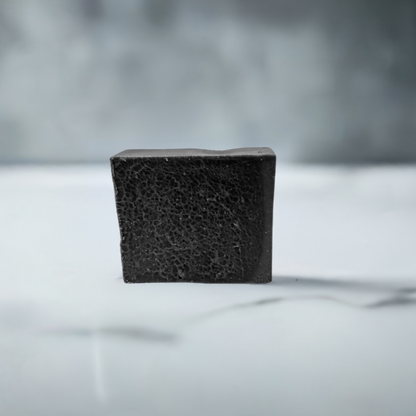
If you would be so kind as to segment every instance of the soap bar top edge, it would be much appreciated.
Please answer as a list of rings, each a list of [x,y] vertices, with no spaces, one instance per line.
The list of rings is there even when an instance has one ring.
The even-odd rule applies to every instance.
[[[147,158],[190,157],[233,157],[237,156],[244,157],[249,157],[276,156],[272,149],[267,147],[247,147],[245,148],[239,148],[224,150],[210,150],[190,148],[176,149],[127,149],[111,157],[111,159],[136,158]]]

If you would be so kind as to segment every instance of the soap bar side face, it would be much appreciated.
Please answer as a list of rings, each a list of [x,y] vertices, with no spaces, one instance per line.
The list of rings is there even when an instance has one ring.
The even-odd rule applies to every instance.
[[[121,238],[121,250],[124,281],[129,283],[142,282],[166,282],[179,281],[213,283],[264,283],[271,280],[271,237],[273,202],[275,157],[270,155],[254,156],[237,156],[141,157],[126,158],[116,155],[111,160]]]

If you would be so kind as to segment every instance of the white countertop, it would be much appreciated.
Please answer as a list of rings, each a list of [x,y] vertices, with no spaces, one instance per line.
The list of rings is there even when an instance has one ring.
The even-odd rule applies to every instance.
[[[252,415],[389,416],[414,415],[416,403],[416,167],[350,168],[278,167],[276,175],[273,281],[270,285],[124,284],[121,278],[118,226],[109,166],[27,167],[0,167],[0,415],[109,415],[248,416]]]

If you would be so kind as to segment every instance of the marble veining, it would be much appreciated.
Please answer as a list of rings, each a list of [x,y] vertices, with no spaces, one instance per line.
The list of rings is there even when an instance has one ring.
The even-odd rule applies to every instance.
[[[416,168],[344,168],[278,167],[276,177],[276,200],[274,216],[274,270],[271,284],[209,285],[190,283],[125,285],[120,277],[119,234],[114,203],[114,192],[108,166],[25,167],[0,168],[0,372],[0,414],[18,416],[57,415],[96,416],[277,416],[412,416],[416,407],[415,383],[416,315]]]

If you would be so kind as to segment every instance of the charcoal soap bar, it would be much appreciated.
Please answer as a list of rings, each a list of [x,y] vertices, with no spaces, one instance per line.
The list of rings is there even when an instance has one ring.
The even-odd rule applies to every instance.
[[[276,156],[270,148],[259,147],[216,151],[195,149],[145,150],[126,150],[110,158],[115,192],[116,205],[121,236],[121,252],[124,281],[128,283],[151,282],[260,283],[271,282],[273,198]]]

